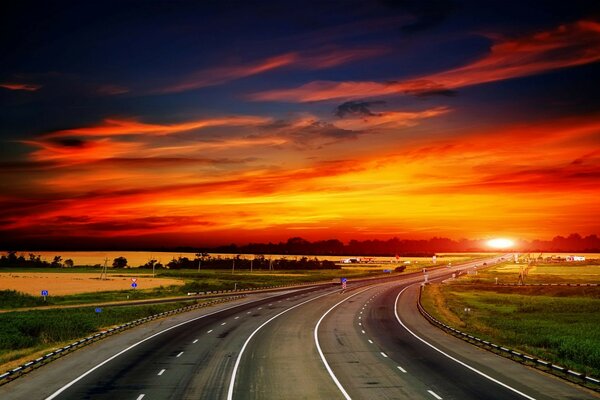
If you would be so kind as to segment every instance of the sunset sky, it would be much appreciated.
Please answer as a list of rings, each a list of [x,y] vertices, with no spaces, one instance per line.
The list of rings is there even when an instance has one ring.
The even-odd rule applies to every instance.
[[[15,246],[32,248],[53,243],[145,246],[194,246],[283,240],[297,235],[307,239],[418,239],[434,237],[485,239],[496,237],[549,239],[556,235],[600,233],[600,3],[592,1],[471,2],[446,0],[426,1],[145,1],[8,2],[2,5],[0,83],[0,249]]]

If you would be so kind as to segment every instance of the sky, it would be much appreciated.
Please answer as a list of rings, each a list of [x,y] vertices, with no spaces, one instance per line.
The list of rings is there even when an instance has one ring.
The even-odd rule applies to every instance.
[[[319,1],[146,1],[97,1],[3,2],[0,14],[0,247],[28,247],[66,243],[74,246],[198,246],[283,240],[298,236],[308,239],[425,239],[430,237],[544,239],[575,232],[585,235],[600,233],[600,3],[591,1],[510,1],[484,2],[443,0]]]

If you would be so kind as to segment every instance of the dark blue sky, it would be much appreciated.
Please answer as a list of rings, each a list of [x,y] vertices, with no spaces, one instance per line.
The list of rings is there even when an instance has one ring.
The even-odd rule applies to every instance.
[[[228,182],[235,181],[254,186],[300,174],[306,181],[302,189],[313,196],[295,207],[291,189],[267,189],[273,197],[267,199],[246,188],[237,188],[256,201],[227,209],[224,214],[259,222],[262,237],[269,239],[299,233],[317,238],[315,223],[325,227],[322,236],[385,235],[486,235],[493,223],[473,220],[462,230],[451,225],[458,219],[471,217],[464,199],[457,199],[447,215],[428,199],[432,215],[416,203],[406,206],[428,219],[421,230],[405,225],[404,213],[373,215],[373,221],[392,220],[384,230],[351,228],[366,210],[319,195],[323,182],[312,182],[314,172],[345,161],[365,172],[396,162],[398,182],[386,181],[390,196],[407,199],[404,188],[431,178],[432,191],[444,191],[436,174],[403,168],[397,158],[429,148],[468,150],[471,142],[491,143],[503,132],[523,131],[513,136],[514,158],[507,149],[489,155],[478,152],[463,157],[470,169],[453,172],[463,180],[455,190],[491,183],[494,179],[507,180],[486,207],[492,207],[524,187],[533,188],[529,196],[539,196],[541,181],[556,178],[547,209],[531,221],[560,215],[559,186],[572,185],[586,193],[576,203],[589,212],[597,209],[588,192],[599,177],[596,128],[600,107],[597,85],[600,69],[600,3],[589,1],[378,1],[95,1],[5,2],[0,9],[0,136],[3,235],[29,238],[32,225],[40,230],[31,240],[40,241],[39,235],[87,237],[95,235],[145,238],[144,227],[153,227],[170,241],[179,241],[180,218],[188,218],[185,240],[206,240],[214,234],[226,242],[249,238],[248,232],[230,239],[234,226],[217,217],[220,202],[230,198]],[[122,200],[123,189],[128,193],[181,191],[196,208],[165,202],[106,209],[103,215],[91,212],[100,202]],[[512,235],[531,236],[517,216],[500,229]],[[439,165],[421,159],[423,171],[438,170],[458,156],[444,153]],[[210,185],[211,204],[197,201],[201,190],[194,185]],[[504,212],[521,215],[534,209],[531,203]],[[581,125],[583,130],[551,132],[549,127]],[[140,228],[122,228],[131,211]],[[573,227],[587,233],[597,230],[597,222]],[[75,199],[85,199],[90,208],[72,209]],[[326,176],[332,179],[354,171],[347,167]],[[578,171],[559,172],[581,158]],[[115,229],[110,235],[97,226],[101,222]],[[497,171],[492,162],[506,163],[506,171]],[[557,157],[553,163],[543,159],[544,151]],[[163,222],[143,223],[149,214]],[[526,162],[528,145],[537,154]],[[561,157],[554,152],[563,145],[567,150]],[[63,222],[74,213],[78,219],[72,223]],[[172,185],[158,186],[156,176]],[[267,206],[276,197],[282,202]],[[354,193],[357,202],[364,191]],[[484,174],[473,178],[472,170]]]

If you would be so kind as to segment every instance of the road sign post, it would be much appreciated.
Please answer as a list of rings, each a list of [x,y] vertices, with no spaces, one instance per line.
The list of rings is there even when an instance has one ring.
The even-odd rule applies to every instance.
[[[342,289],[343,290],[345,290],[347,286],[347,278],[341,278],[340,281],[341,281]]]
[[[137,286],[137,283],[135,282],[134,281],[131,285],[131,286],[134,290]]]
[[[44,300],[45,302],[48,295],[48,290],[41,290],[41,296],[43,296]]]

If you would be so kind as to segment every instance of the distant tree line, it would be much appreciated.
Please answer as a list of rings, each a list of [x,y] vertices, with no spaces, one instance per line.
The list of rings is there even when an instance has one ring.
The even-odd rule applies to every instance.
[[[213,253],[246,254],[314,255],[333,255],[337,256],[352,255],[375,256],[431,256],[437,253],[491,251],[484,240],[472,240],[466,239],[454,240],[447,238],[436,237],[425,240],[402,239],[394,238],[387,240],[351,240],[346,244],[337,239],[321,240],[312,242],[299,237],[293,237],[284,242],[274,243],[252,243],[245,245],[230,244],[230,245],[199,249],[190,247],[180,247],[175,250],[188,252],[201,251]],[[519,241],[513,250],[524,251],[557,252],[600,252],[600,238],[594,234],[583,237],[575,232],[567,237],[557,236],[548,241],[541,240]]]
[[[170,269],[196,269],[200,268],[215,269],[233,269],[231,268],[264,270],[273,269],[281,270],[298,269],[341,269],[333,261],[325,260],[320,260],[316,257],[297,257],[293,259],[289,259],[285,257],[277,258],[267,258],[262,254],[257,254],[250,258],[242,258],[241,253],[231,257],[212,256],[205,252],[197,253],[195,259],[190,259],[187,257],[179,257],[173,259],[165,266]]]
[[[72,259],[63,260],[61,256],[55,256],[51,262],[42,260],[40,255],[37,255],[32,253],[28,253],[27,257],[23,254],[17,255],[16,251],[10,251],[0,257],[0,267],[4,267],[8,268],[15,267],[38,268],[50,268],[73,267],[74,263]]]

